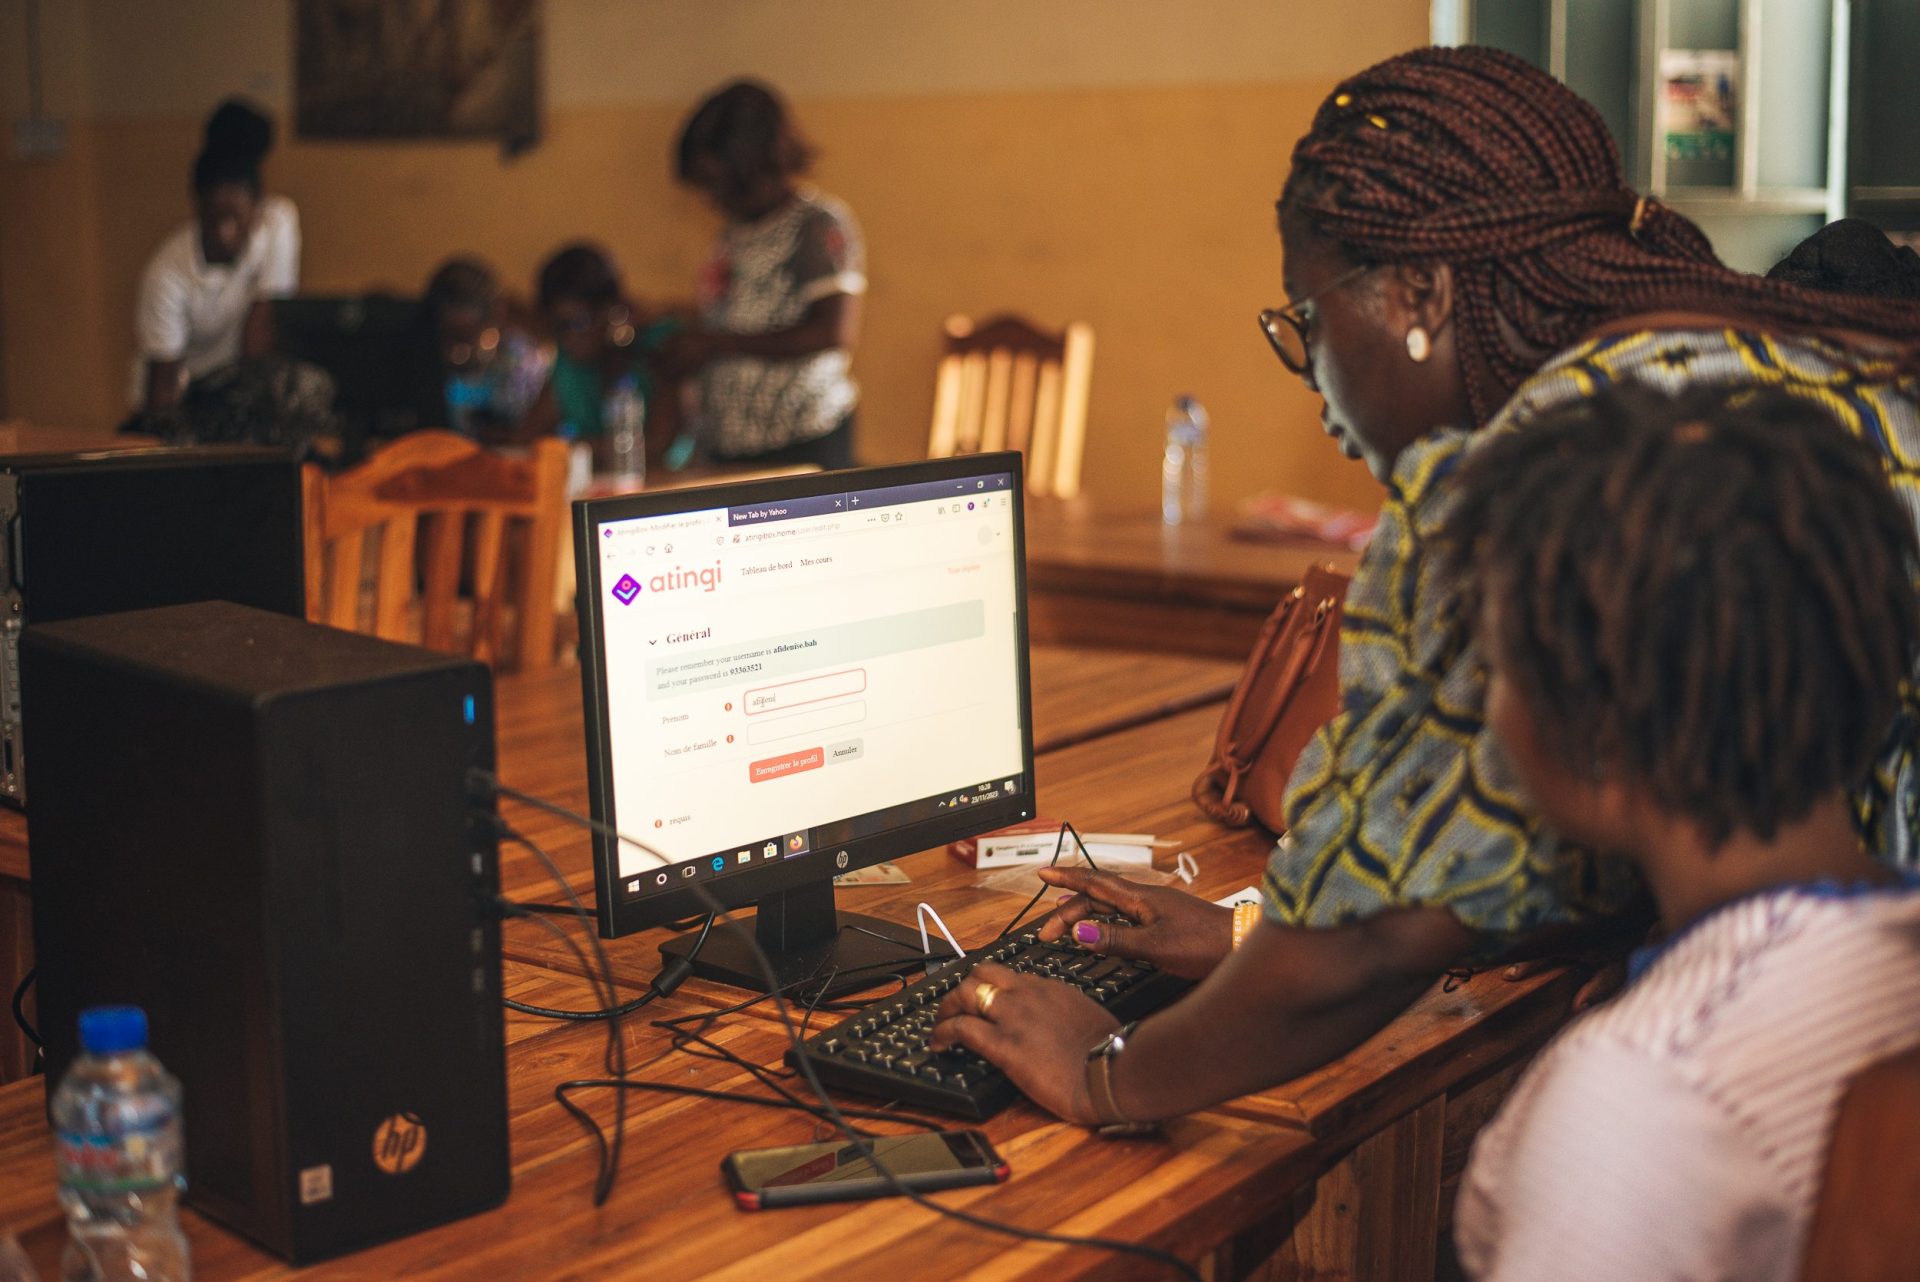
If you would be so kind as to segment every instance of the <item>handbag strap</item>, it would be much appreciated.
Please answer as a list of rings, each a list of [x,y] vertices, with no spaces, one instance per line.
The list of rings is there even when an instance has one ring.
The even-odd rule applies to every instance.
[[[1192,789],[1193,800],[1207,813],[1226,824],[1243,825],[1251,818],[1247,806],[1235,800],[1240,784],[1262,752],[1302,684],[1317,669],[1336,633],[1348,577],[1330,567],[1312,566],[1304,582],[1285,597],[1266,620],[1222,716],[1213,755]]]
[[[1267,620],[1224,712],[1216,740],[1215,757],[1230,768],[1242,770],[1259,755],[1298,687],[1316,668],[1337,625],[1348,577],[1328,567],[1315,566]]]

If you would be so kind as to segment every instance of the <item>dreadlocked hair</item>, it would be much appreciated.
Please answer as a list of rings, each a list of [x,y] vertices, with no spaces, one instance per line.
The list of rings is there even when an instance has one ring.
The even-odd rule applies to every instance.
[[[1616,147],[1596,110],[1549,75],[1497,49],[1423,48],[1377,64],[1337,87],[1296,147],[1279,210],[1296,212],[1356,263],[1424,262],[1449,264],[1456,280],[1457,346],[1475,425],[1484,424],[1545,360],[1608,321],[1665,310],[1704,312],[1781,328],[1858,330],[1902,341],[1920,334],[1920,303],[1833,295],[1734,271],[1720,264],[1703,233],[1690,220],[1626,187]]]
[[[1822,798],[1861,782],[1886,735],[1920,649],[1920,601],[1912,577],[1920,561],[1913,528],[1886,480],[1881,459],[1812,402],[1775,389],[1716,387],[1674,397],[1621,385],[1554,411],[1474,452],[1459,473],[1458,499],[1441,536],[1442,557],[1465,586],[1466,619],[1479,621],[1490,663],[1513,685],[1533,719],[1539,744],[1578,778],[1602,775],[1643,786],[1658,805],[1694,820],[1716,847],[1737,829],[1770,837]]]

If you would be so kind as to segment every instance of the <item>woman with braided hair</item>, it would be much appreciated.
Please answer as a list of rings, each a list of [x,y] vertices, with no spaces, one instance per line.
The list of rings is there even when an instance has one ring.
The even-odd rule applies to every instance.
[[[1484,720],[1485,667],[1459,606],[1458,583],[1429,553],[1452,504],[1454,471],[1476,443],[1613,384],[1639,383],[1670,392],[1710,383],[1770,386],[1817,403],[1879,450],[1908,517],[1920,523],[1920,305],[1816,292],[1726,269],[1691,222],[1625,187],[1616,150],[1597,112],[1548,75],[1496,50],[1431,48],[1388,59],[1339,85],[1298,144],[1278,208],[1289,304],[1260,318],[1279,359],[1324,397],[1324,429],[1387,486],[1380,524],[1350,589],[1341,641],[1342,710],[1304,751],[1290,783],[1288,837],[1268,861],[1262,920],[1250,925],[1183,892],[1074,869],[1042,874],[1069,892],[1041,934],[1148,961],[1203,982],[1113,1049],[1111,1017],[1067,987],[984,967],[948,997],[935,1040],[966,1045],[999,1063],[1030,1097],[1068,1118],[1095,1121],[1165,1118],[1315,1069],[1379,1029],[1451,967],[1509,957],[1547,935],[1610,920],[1643,892],[1629,866],[1562,843],[1539,819]],[[1920,797],[1911,744],[1920,713],[1904,706],[1856,797],[1856,818],[1871,848],[1893,863],[1913,863]],[[991,1020],[978,1013],[978,980],[994,984]],[[1117,912],[1129,925],[1088,920]]]

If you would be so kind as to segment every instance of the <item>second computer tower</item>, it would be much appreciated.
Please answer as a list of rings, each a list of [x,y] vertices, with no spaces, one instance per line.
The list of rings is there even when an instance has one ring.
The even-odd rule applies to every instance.
[[[39,1006],[51,1082],[76,1054],[76,1014],[87,1005],[128,1002],[149,1010],[154,1054],[183,1081],[190,1203],[296,1263],[328,1257],[475,1212],[506,1197],[509,1167],[492,804],[475,799],[469,769],[493,769],[491,679],[484,666],[234,605],[212,602],[39,625],[25,631],[36,772],[31,834]]]

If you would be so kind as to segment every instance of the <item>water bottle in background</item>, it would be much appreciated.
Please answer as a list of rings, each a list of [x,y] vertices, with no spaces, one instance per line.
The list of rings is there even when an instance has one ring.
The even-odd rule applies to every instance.
[[[178,1220],[177,1201],[184,1186],[180,1085],[146,1049],[148,1021],[138,1007],[116,1006],[87,1009],[78,1019],[82,1050],[59,1084],[52,1105],[61,1203],[69,1223],[69,1241],[61,1261],[63,1282],[190,1282],[189,1250]]]
[[[444,390],[450,429],[463,435],[474,436],[479,425],[479,416],[490,408],[492,401],[492,390],[484,376],[470,371],[458,371],[447,374]]]
[[[1191,395],[1183,395],[1176,398],[1168,412],[1162,474],[1162,501],[1163,523],[1170,525],[1203,521],[1207,515],[1208,493],[1208,416],[1203,406]]]
[[[607,445],[608,470],[612,476],[624,478],[643,478],[645,465],[644,440],[645,403],[639,388],[637,374],[629,373],[620,378],[606,399],[604,414],[604,429]]]

